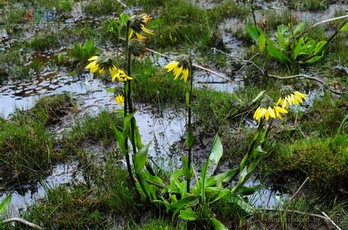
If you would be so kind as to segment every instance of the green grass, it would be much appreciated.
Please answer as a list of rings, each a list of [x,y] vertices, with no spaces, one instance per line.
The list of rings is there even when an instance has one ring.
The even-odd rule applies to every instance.
[[[288,171],[300,172],[309,177],[311,182],[311,187],[315,188],[321,191],[327,191],[342,192],[347,190],[348,188],[345,182],[348,178],[348,168],[346,167],[348,163],[348,135],[340,135],[326,138],[310,137],[288,143],[284,143],[278,142],[273,151],[272,161],[273,159],[275,165],[271,164],[270,170],[279,175],[280,173]]]
[[[94,16],[100,16],[118,12],[121,12],[121,6],[119,2],[115,0],[100,0],[102,1],[96,0],[91,0],[84,6],[83,10],[86,14]]]
[[[38,203],[31,207],[24,216],[24,218],[42,226],[46,229],[112,229],[112,227],[123,228],[122,224],[127,224],[128,220],[134,218],[140,213],[142,208],[136,204],[137,200],[134,190],[130,189],[127,172],[114,165],[115,161],[109,160],[105,166],[99,165],[91,161],[91,167],[88,168],[88,174],[93,177],[93,185],[82,184],[71,187],[64,186],[53,190],[47,190],[47,196],[41,205]]]
[[[289,6],[294,9],[297,9],[307,11],[318,11],[327,9],[330,3],[330,1],[326,0],[319,0],[321,1],[315,0],[291,0]]]
[[[35,35],[31,41],[29,43],[30,47],[36,51],[44,51],[49,49],[53,49],[59,47],[59,41],[57,36],[53,34],[47,34],[49,35],[40,36],[40,37]]]
[[[54,121],[64,114],[63,108],[72,101],[66,94],[52,97],[39,100],[34,108],[26,112],[17,111],[10,120],[0,120],[0,160],[1,158],[0,178],[3,178],[2,184],[20,183],[25,180],[30,181],[34,179],[38,179],[38,173],[45,173],[51,166],[54,161],[61,159],[61,153],[54,148],[56,142],[51,134],[46,131],[46,126]]]
[[[81,121],[74,125],[72,127],[71,131],[67,131],[65,132],[61,141],[65,149],[70,149],[71,151],[75,151],[80,148],[81,144],[86,141],[94,143],[102,141],[106,147],[116,140],[115,135],[111,128],[111,125],[117,126],[121,126],[121,118],[119,114],[115,112],[102,112],[96,117],[89,116],[85,118]]]

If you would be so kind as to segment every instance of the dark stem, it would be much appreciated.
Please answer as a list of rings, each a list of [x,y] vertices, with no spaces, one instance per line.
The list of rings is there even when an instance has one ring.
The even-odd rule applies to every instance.
[[[127,170],[130,178],[130,180],[135,189],[135,180],[133,176],[130,161],[130,157],[128,151],[128,138],[126,138],[125,143],[125,148],[127,152],[126,159]],[[124,102],[124,117],[126,117],[127,113],[127,97],[125,97]],[[127,93],[127,86],[125,81],[124,86],[124,95],[128,94]]]
[[[129,49],[129,35],[130,21],[128,21],[127,24],[127,28],[126,35],[127,33],[126,40],[126,48],[125,52],[127,64],[127,75],[131,77],[131,53]],[[133,113],[134,112],[132,102],[132,88],[131,81],[128,80],[126,83],[128,84],[128,92],[125,97],[127,98],[129,113]],[[131,141],[133,148],[133,154],[134,156],[137,152],[137,149],[135,139],[135,126],[136,126],[135,122],[135,118],[132,118],[131,121]],[[146,163],[146,167],[149,172],[151,175],[155,175],[155,173],[147,161]]]
[[[128,148],[129,150],[128,143],[128,138],[126,138],[125,143],[125,148],[127,152],[126,159],[127,168],[128,172],[132,184],[136,189],[136,185],[135,180],[133,176],[131,166],[129,153]],[[128,99],[127,95],[129,92],[129,88],[127,91],[127,82],[124,82],[124,118],[127,116],[128,112],[128,107],[127,109],[128,103]],[[127,33],[126,49],[128,49],[128,38],[129,28],[129,24],[127,24]]]
[[[189,71],[190,83],[189,96],[188,115],[188,131],[191,132],[192,132],[192,100],[193,82],[193,75],[192,60],[190,55],[189,60]],[[189,146],[188,151],[188,170],[192,169],[191,168],[192,156],[192,146]],[[190,188],[190,184],[191,178],[187,178],[187,192],[189,192]]]
[[[257,25],[256,18],[255,14],[254,1],[252,0],[250,4],[252,12],[253,20],[255,28]]]

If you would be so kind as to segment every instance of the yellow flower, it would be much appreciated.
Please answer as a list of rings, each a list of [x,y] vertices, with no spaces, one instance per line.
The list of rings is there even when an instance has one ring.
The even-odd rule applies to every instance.
[[[114,80],[117,78],[119,81],[124,82],[128,80],[132,80],[133,78],[124,73],[124,71],[122,70],[118,70],[117,74],[113,77],[113,81]]]
[[[152,18],[150,15],[146,14],[141,14],[140,16],[143,20],[144,24],[147,24]]]
[[[303,103],[304,102],[303,98],[304,100],[308,95],[298,92],[300,91],[296,91],[282,98],[279,98],[277,105],[280,105],[284,108],[286,108],[291,105],[299,105]]]
[[[87,60],[91,62],[86,66],[87,67],[85,68],[90,70],[90,73],[94,73],[99,70],[99,71],[102,71],[100,70],[99,69],[99,65],[97,63],[99,59],[99,57],[98,56],[94,56],[90,58]]]
[[[165,68],[167,69],[167,72],[173,71],[173,72],[175,76],[174,79],[176,80],[182,73],[181,79],[183,79],[185,83],[186,82],[187,82],[188,77],[189,73],[189,69],[180,63],[181,62],[175,61],[171,61],[173,62],[168,63]]]
[[[149,29],[148,30],[145,26],[152,18],[151,16],[146,14],[141,14],[143,15],[132,17],[130,21],[130,31],[128,37],[129,41],[133,36],[135,34],[138,40],[144,40],[147,38],[139,33],[142,31],[146,34],[152,35],[153,33],[153,31]]]
[[[113,66],[109,68],[109,71],[112,78],[112,82],[116,80],[118,71],[117,67],[114,65]]]
[[[116,96],[115,101],[116,99],[116,104],[121,105],[125,104],[124,103],[124,97],[123,96],[119,94],[119,95]]]
[[[259,121],[263,118],[265,118],[267,121],[271,116],[271,118],[275,118],[274,119],[278,117],[279,118],[282,120],[281,114],[285,114],[289,112],[287,110],[283,108],[278,106],[279,105],[274,105],[276,106],[265,108],[261,106],[256,110],[254,114],[253,119],[257,119],[255,120]]]

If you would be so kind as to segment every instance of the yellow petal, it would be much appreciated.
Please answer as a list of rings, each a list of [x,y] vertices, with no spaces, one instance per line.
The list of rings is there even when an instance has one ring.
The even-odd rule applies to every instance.
[[[113,66],[109,68],[110,76],[111,74],[112,79],[115,79],[113,80],[112,80],[113,82],[116,78],[116,76],[115,76],[117,73],[117,68],[114,64]]]
[[[265,119],[268,121],[270,114],[268,109],[267,108],[265,115]]]
[[[89,61],[96,61],[100,58],[97,56],[92,56],[92,57],[87,60]]]
[[[136,32],[135,34],[136,34],[137,39],[142,41],[147,39],[146,38],[146,37],[141,35],[141,34]]]
[[[99,69],[99,74],[104,74],[105,72],[105,70],[103,69]]]
[[[269,107],[268,109],[270,116],[270,117],[275,118],[276,118],[275,112],[274,112],[273,108]]]
[[[189,74],[189,70],[188,69],[184,69],[182,72],[182,80],[183,78],[184,82],[187,82],[188,74]]]
[[[86,69],[90,69],[94,68],[97,62],[95,61],[94,61],[90,63],[86,66]]]
[[[275,108],[280,112],[278,113],[282,113],[285,114],[289,112],[285,109],[281,107],[277,106]]]
[[[169,72],[173,70],[179,63],[180,62],[174,61],[173,61],[169,63],[164,67],[168,70],[166,71]]]
[[[300,97],[304,99],[305,98],[309,95],[298,92],[300,91],[295,91],[294,93],[295,95]]]
[[[255,119],[259,121],[260,119],[260,115],[261,109],[262,108],[258,107],[254,114],[253,119]]]
[[[260,115],[261,119],[266,113],[268,111],[266,109],[261,107]]]
[[[129,41],[132,37],[134,33],[134,30],[132,29],[130,29],[129,36],[128,37]]]
[[[143,21],[146,25],[152,18],[150,15],[146,14],[142,14],[140,15],[143,20]]]
[[[123,105],[124,103],[124,97],[121,95],[117,95],[116,98],[116,103],[119,105]]]
[[[176,68],[178,67],[174,68],[174,72],[175,76],[174,79],[177,79],[181,73],[183,69],[182,65],[180,68]]]
[[[141,29],[144,33],[152,35],[154,32],[153,31],[148,29],[143,25],[141,25]]]

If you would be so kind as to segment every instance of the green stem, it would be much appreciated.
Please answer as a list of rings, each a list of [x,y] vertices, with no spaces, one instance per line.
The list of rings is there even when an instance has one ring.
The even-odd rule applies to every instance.
[[[192,100],[193,82],[193,75],[192,60],[190,55],[189,60],[189,71],[190,83],[189,96],[188,115],[188,131],[191,132],[192,132]],[[188,170],[192,169],[191,168],[192,156],[192,146],[189,146],[188,151]],[[190,188],[190,184],[191,178],[187,178],[187,192],[189,192]]]

